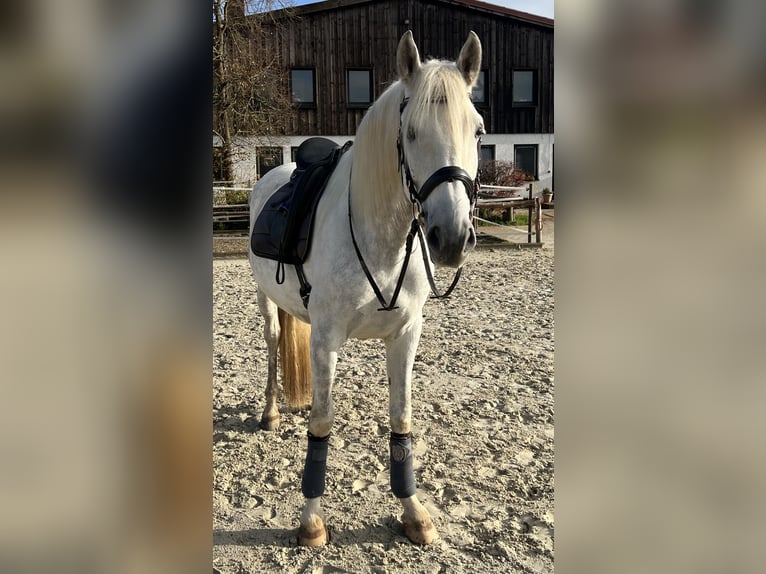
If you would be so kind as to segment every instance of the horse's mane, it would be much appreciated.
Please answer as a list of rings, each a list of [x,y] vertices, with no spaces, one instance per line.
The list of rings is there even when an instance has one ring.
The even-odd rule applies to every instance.
[[[402,188],[402,180],[398,168],[398,158],[396,144],[400,121],[400,106],[405,94],[404,84],[399,80],[388,87],[369,109],[359,127],[355,138],[352,188],[354,192],[354,205],[368,216],[380,220],[387,217],[391,222],[411,217],[409,202],[398,200],[406,197]],[[414,80],[409,101],[404,111],[406,123],[417,131],[419,127],[439,121],[451,131],[445,135],[457,144],[462,129],[470,128],[473,108],[465,81],[454,63],[440,60],[429,60],[422,64]],[[448,115],[446,122],[443,115],[445,108]],[[437,110],[440,114],[437,121]]]

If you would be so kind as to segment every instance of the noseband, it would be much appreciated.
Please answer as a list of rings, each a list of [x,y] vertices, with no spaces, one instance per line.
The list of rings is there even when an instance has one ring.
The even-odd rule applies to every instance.
[[[397,140],[397,147],[399,162],[399,172],[404,174],[411,202],[417,207],[406,239],[405,258],[390,303],[387,303],[366,264],[357,243],[354,233],[351,214],[351,196],[349,180],[348,207],[348,216],[352,242],[362,269],[381,306],[378,311],[390,311],[397,308],[396,303],[408,265],[415,235],[418,236],[427,277],[434,298],[447,298],[454,289],[461,275],[462,267],[458,268],[451,284],[443,294],[438,292],[426,252],[426,246],[420,222],[420,216],[423,212],[423,204],[431,193],[442,183],[457,181],[462,182],[469,199],[471,212],[473,210],[477,199],[479,184],[478,176],[473,180],[465,170],[457,166],[444,166],[429,176],[419,190],[415,184],[405,155],[401,138],[402,128],[402,114],[410,98],[404,98],[400,106],[400,122]],[[480,138],[477,147],[477,154],[480,144]]]

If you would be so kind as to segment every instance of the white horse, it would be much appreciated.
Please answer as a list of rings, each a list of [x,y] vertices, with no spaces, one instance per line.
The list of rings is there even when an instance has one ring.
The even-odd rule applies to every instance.
[[[308,426],[308,447],[302,482],[305,505],[300,517],[299,543],[315,547],[326,542],[327,534],[320,504],[324,488],[328,441],[334,418],[332,391],[338,350],[348,338],[379,338],[385,342],[390,393],[391,488],[403,506],[402,524],[409,540],[426,545],[438,537],[430,517],[416,497],[411,444],[411,375],[422,326],[422,309],[429,295],[430,268],[422,234],[414,241],[419,226],[424,227],[429,259],[436,265],[459,268],[477,242],[471,218],[475,192],[479,142],[484,122],[470,101],[470,92],[479,74],[482,47],[476,34],[471,31],[456,62],[430,60],[422,63],[410,31],[401,38],[397,52],[398,81],[391,85],[366,113],[350,151],[344,154],[330,178],[315,217],[312,251],[303,268],[312,289],[306,307],[299,293],[301,286],[293,266],[286,267],[283,285],[276,282],[274,261],[250,254],[250,261],[258,289],[258,304],[265,321],[265,334],[268,350],[268,381],[261,427],[271,431],[279,426],[277,356],[281,351],[285,394],[292,407],[312,404]],[[290,178],[294,163],[273,169],[255,185],[250,201],[251,227],[268,198]],[[304,383],[310,373],[313,397],[294,388]],[[310,335],[310,371],[307,366]]]

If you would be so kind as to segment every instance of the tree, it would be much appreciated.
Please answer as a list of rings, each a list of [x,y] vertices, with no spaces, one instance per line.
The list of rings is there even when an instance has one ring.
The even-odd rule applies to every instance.
[[[213,0],[213,130],[220,143],[215,157],[220,179],[232,180],[232,160],[237,152],[236,138],[240,136],[258,136],[267,139],[284,134],[288,120],[293,112],[293,105],[289,96],[286,69],[281,60],[278,45],[286,20],[291,16],[287,10],[276,19],[270,10],[285,8],[281,0]]]

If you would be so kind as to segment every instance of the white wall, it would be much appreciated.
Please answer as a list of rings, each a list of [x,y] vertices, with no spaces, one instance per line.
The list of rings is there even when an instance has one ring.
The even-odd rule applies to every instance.
[[[513,162],[514,158],[514,145],[538,144],[538,175],[539,181],[533,182],[533,189],[536,193],[546,187],[551,188],[552,184],[553,164],[553,145],[555,141],[555,134],[487,134],[482,137],[482,145],[495,145],[495,160]]]
[[[252,137],[238,138],[233,147],[232,167],[235,181],[242,183],[250,182],[254,183],[257,179],[257,160],[256,147],[281,147],[283,163],[291,163],[291,147],[297,147],[310,136],[285,136],[268,140]],[[334,141],[339,145],[343,145],[347,140],[353,140],[354,136],[324,136]]]
[[[514,158],[514,145],[523,144],[538,144],[538,171],[539,181],[533,183],[533,190],[537,193],[545,187],[551,187],[554,134],[487,134],[482,137],[482,145],[495,145],[495,159],[499,161],[507,161],[512,162]],[[258,138],[240,138],[234,146],[233,169],[236,181],[243,183],[248,182],[254,182],[257,178],[257,164],[256,147],[261,146],[282,148],[283,162],[288,164],[291,160],[291,147],[296,147],[310,136],[286,136],[278,139],[262,140]],[[354,140],[354,136],[325,136],[340,145],[349,140]]]

